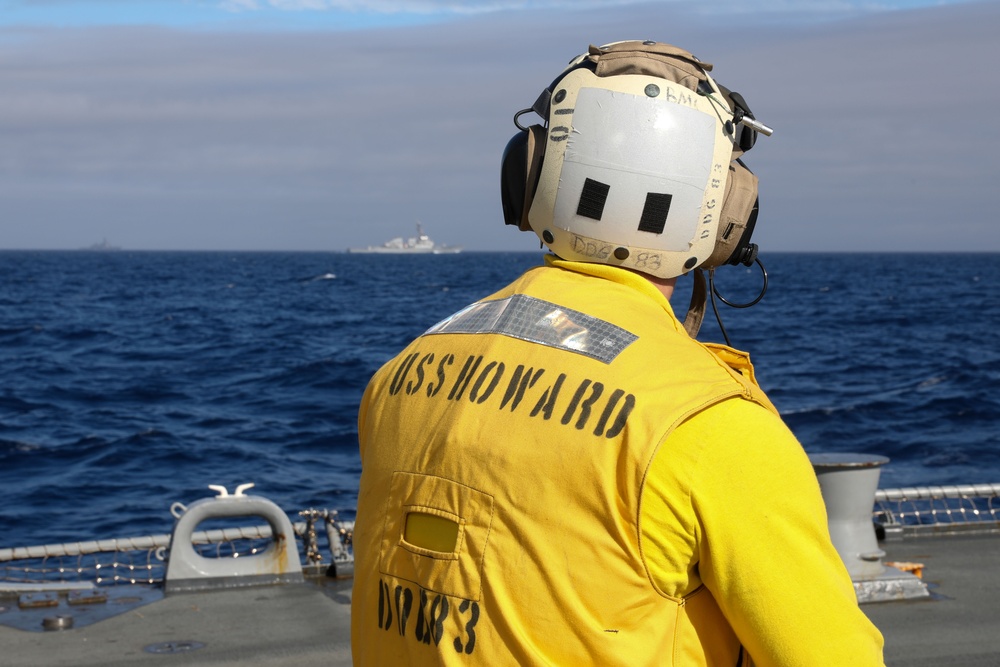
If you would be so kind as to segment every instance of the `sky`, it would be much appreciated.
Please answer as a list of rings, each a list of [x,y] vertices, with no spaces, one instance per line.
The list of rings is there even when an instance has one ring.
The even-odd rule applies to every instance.
[[[1000,50],[994,28],[1000,24],[1000,3],[920,0],[746,0],[630,2],[623,0],[372,0],[0,0],[0,249],[74,249],[106,241],[126,249],[337,251],[413,234],[418,220],[436,241],[473,250],[536,250],[537,237],[503,225],[499,191],[500,156],[515,129],[512,114],[529,106],[569,59],[593,45],[625,39],[652,39],[678,44],[714,66],[715,80],[743,94],[759,120],[774,128],[745,158],[760,180],[761,213],[754,239],[765,251],[1000,251],[1000,226],[993,200],[1000,168],[1000,141],[992,112],[1000,107]]]

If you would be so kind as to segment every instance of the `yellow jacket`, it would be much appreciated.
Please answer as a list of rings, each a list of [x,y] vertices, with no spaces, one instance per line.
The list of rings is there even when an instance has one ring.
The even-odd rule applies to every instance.
[[[822,502],[808,459],[757,386],[746,357],[727,348],[711,349],[687,337],[660,293],[640,276],[609,267],[549,260],[549,266],[531,270],[508,287],[437,325],[379,371],[366,390],[359,418],[362,470],[354,545],[356,561],[352,614],[352,647],[357,665],[737,665],[749,653],[758,665],[881,665],[881,638],[857,607],[849,578],[829,540]]]

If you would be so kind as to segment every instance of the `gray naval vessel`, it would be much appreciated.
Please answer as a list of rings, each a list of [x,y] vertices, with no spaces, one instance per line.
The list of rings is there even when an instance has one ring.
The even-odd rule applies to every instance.
[[[397,237],[391,239],[380,245],[374,246],[370,245],[365,247],[352,247],[347,249],[347,253],[358,254],[449,254],[456,254],[462,251],[462,247],[437,244],[424,232],[422,225],[418,222],[416,228],[416,236],[407,238]]]
[[[0,549],[0,664],[13,666],[114,665],[351,665],[349,620],[353,562],[351,543],[353,523],[332,510],[306,509],[291,515],[264,497],[247,493],[249,484],[232,491],[211,486],[217,495],[170,507],[176,521],[168,534]],[[852,577],[861,607],[885,635],[887,666],[1000,666],[996,567],[1000,562],[1000,484],[877,489],[878,472],[884,458],[842,454],[812,456],[829,513],[831,536]]]

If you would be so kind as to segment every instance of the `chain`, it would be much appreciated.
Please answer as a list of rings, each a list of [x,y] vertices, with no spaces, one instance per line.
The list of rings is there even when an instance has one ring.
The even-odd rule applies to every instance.
[[[317,533],[316,535],[315,524],[318,518],[325,515],[327,512],[313,509],[299,511],[299,515],[305,519],[306,523],[306,529],[303,535],[303,540],[306,551],[306,560],[312,564],[318,564],[322,562],[322,556],[319,551]]]

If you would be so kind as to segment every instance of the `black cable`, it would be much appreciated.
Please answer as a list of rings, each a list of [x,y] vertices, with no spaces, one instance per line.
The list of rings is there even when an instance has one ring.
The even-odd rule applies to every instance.
[[[768,275],[765,267],[758,257],[754,261],[760,268],[762,273],[763,279],[762,289],[755,299],[749,302],[741,304],[734,303],[728,300],[719,293],[715,285],[714,280],[715,269],[708,270],[709,278],[709,291],[712,308],[721,332],[725,340],[727,346],[732,347],[728,334],[723,324],[722,319],[716,301],[716,297],[728,306],[741,309],[750,307],[757,304],[764,296],[768,287]]]

